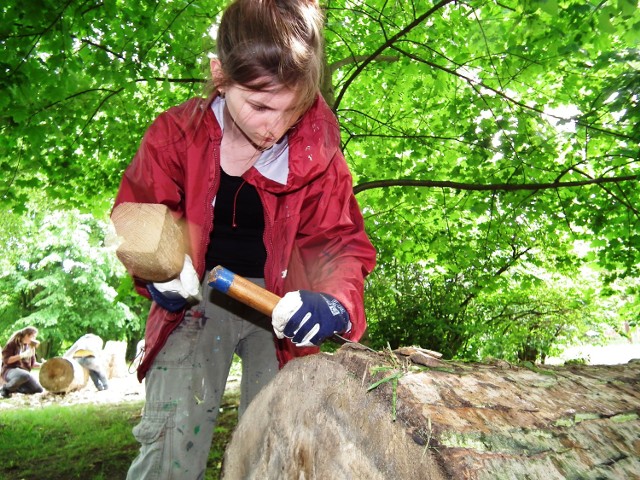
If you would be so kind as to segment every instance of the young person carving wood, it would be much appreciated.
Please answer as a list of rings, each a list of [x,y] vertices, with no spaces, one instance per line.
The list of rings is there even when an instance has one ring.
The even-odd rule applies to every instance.
[[[234,352],[242,358],[241,413],[260,389],[274,377],[280,367],[294,357],[316,353],[322,340],[336,333],[357,341],[365,330],[363,298],[364,278],[375,265],[375,251],[366,235],[361,212],[353,194],[351,176],[340,149],[340,135],[336,118],[319,94],[322,59],[322,14],[315,1],[289,0],[236,0],[225,10],[217,33],[217,56],[211,60],[212,92],[206,99],[195,98],[160,115],[147,132],[134,159],[124,174],[116,201],[165,204],[185,225],[186,260],[180,277],[169,282],[151,283],[136,278],[139,292],[153,299],[145,334],[146,351],[137,374],[146,380],[146,401],[143,419],[133,431],[142,446],[130,469],[128,479],[162,478],[203,479],[220,403]],[[220,264],[283,297],[272,320],[207,286],[208,270]]]

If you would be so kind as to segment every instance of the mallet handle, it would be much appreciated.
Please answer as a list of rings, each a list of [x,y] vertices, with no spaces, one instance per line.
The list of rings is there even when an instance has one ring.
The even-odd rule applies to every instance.
[[[209,275],[208,285],[249,306],[270,317],[276,305],[280,299],[279,296],[267,290],[219,265],[212,269]]]

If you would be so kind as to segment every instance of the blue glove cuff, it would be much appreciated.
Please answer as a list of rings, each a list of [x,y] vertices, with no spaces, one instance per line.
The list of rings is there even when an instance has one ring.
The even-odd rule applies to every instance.
[[[179,311],[183,309],[187,304],[187,300],[183,297],[179,295],[171,296],[166,295],[159,291],[152,283],[148,283],[146,287],[150,294],[152,298],[158,305],[167,310],[174,313]]]

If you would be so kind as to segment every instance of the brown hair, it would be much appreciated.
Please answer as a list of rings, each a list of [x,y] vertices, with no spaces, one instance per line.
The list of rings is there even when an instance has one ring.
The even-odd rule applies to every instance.
[[[322,53],[323,45],[322,37],[323,15],[316,1],[310,0],[236,0],[224,11],[217,35],[217,53],[224,78],[218,80],[217,87],[235,84],[257,91],[276,86],[299,91],[300,109],[305,110],[314,102],[321,81],[323,57]]]
[[[28,326],[18,331],[14,332],[8,341],[7,345],[13,342],[22,344],[22,340],[23,340],[25,336],[32,334],[37,334],[38,330],[32,326]]]

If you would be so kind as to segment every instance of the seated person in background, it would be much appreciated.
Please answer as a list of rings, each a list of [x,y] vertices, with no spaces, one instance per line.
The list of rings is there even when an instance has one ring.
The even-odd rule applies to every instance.
[[[40,366],[35,357],[35,347],[39,343],[36,339],[38,331],[35,327],[29,326],[13,333],[2,351],[2,367],[0,375],[6,383],[0,389],[0,396],[3,398],[10,398],[13,393],[33,394],[43,392],[43,389],[38,380],[33,377],[30,372],[32,368]]]
[[[62,358],[72,358],[89,371],[90,376],[94,384],[98,391],[102,391],[108,389],[108,384],[101,354],[103,347],[103,340],[98,336],[94,334],[86,334],[78,339],[67,351]]]

